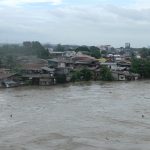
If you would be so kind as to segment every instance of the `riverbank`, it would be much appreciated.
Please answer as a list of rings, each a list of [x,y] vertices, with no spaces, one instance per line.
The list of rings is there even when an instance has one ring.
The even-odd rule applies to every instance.
[[[149,82],[150,80],[150,79],[138,79],[140,80],[125,81],[113,81],[115,80],[111,81],[101,81],[103,80],[99,81],[83,81],[69,82],[58,84],[53,85],[49,86],[32,85],[25,85],[13,87],[8,88],[4,87],[0,87],[0,89],[17,89],[22,88],[20,89],[26,88],[24,89],[36,88],[34,89],[43,88],[50,89],[60,87],[67,87],[73,85],[84,85],[82,86],[86,85],[90,85],[94,83],[95,84],[99,84],[101,85],[114,83],[115,84],[130,83],[130,82],[133,83],[131,82],[135,83],[134,82],[138,83],[143,82]]]

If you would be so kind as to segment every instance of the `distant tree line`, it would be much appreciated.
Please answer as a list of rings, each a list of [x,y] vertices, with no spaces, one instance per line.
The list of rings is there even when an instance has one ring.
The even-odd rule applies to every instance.
[[[22,45],[16,44],[6,44],[0,47],[0,56],[23,56],[34,55],[40,58],[47,58],[49,55],[48,50],[43,47],[40,43],[41,42],[35,41],[31,42],[23,42],[23,44]]]
[[[6,44],[0,47],[0,67],[4,66],[5,67],[13,68],[16,64],[16,62],[15,62],[17,57],[22,56],[36,56],[36,57],[45,59],[49,58],[49,54],[48,49],[46,49],[39,43],[41,42],[35,41],[31,42],[27,41],[28,42],[23,42],[23,44],[22,45],[16,44]]]
[[[78,46],[77,48],[71,49],[68,48],[67,50],[71,51],[75,50],[73,51],[78,52],[83,52],[81,53],[86,54],[96,58],[100,58],[101,56],[100,49],[98,47],[94,46],[89,46],[91,47],[85,46]],[[54,51],[62,52],[66,51],[65,47],[66,49],[66,47],[60,44],[58,44],[54,49]]]
[[[96,58],[100,58],[101,56],[100,49],[98,47],[92,46],[89,47],[85,46],[81,46],[79,47],[74,51],[79,52],[83,52],[81,53],[86,54]]]

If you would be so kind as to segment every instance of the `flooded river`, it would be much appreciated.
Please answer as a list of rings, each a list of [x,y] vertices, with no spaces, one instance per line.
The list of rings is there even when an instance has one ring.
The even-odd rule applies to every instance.
[[[145,81],[127,82],[109,82],[111,83],[103,82],[78,83],[59,86],[45,87],[26,87],[7,89],[0,89],[0,150],[149,150],[150,148],[150,80]]]

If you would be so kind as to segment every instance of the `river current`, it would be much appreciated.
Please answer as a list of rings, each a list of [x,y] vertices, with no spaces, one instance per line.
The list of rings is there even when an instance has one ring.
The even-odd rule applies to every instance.
[[[6,89],[0,89],[0,150],[150,150],[150,80],[143,80],[145,81],[123,82],[99,82],[75,83],[58,86],[42,87],[22,87]]]

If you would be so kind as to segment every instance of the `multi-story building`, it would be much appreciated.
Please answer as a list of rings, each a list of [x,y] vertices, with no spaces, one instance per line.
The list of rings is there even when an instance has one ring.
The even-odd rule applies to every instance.
[[[125,43],[125,49],[130,49],[131,47],[130,43]]]

